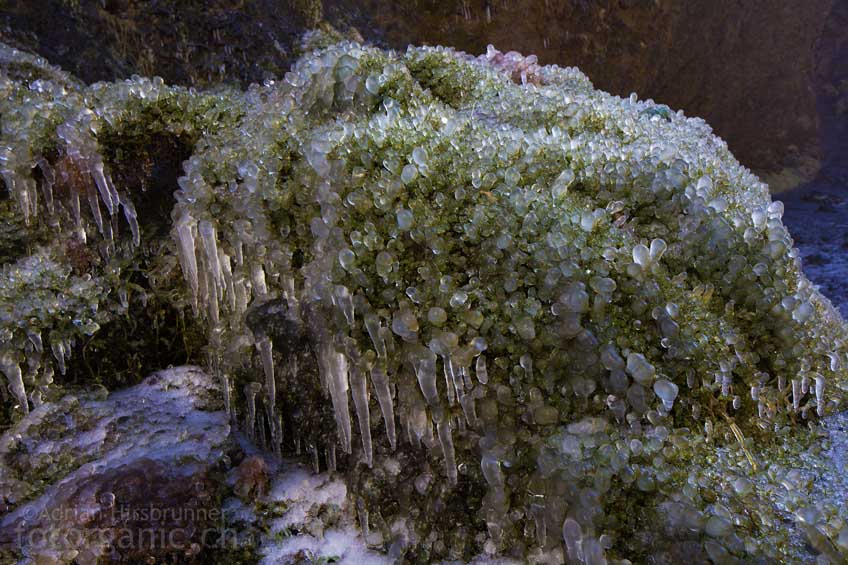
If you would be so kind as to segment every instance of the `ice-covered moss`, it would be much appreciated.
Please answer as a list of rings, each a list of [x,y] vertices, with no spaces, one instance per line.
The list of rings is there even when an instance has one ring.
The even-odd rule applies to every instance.
[[[479,553],[506,554],[520,559],[601,563],[605,560],[799,558],[809,544],[832,561],[845,556],[846,516],[800,488],[792,460],[817,441],[807,433],[828,410],[843,409],[845,392],[846,324],[804,276],[797,252],[765,185],[737,162],[705,123],[647,101],[599,93],[577,69],[539,66],[534,58],[490,49],[478,59],[443,48],[413,48],[399,54],[343,41],[306,55],[283,79],[244,91],[190,92],[145,79],[92,86],[70,96],[37,97],[16,81],[10,125],[2,108],[4,144],[18,143],[19,167],[4,166],[7,184],[33,220],[55,217],[54,226],[82,241],[98,230],[104,258],[145,242],[134,203],[141,197],[113,184],[114,169],[131,166],[136,140],[177,139],[191,154],[175,189],[171,249],[179,261],[195,312],[208,328],[208,364],[223,384],[225,406],[250,436],[276,452],[308,454],[316,466],[345,471],[370,545],[418,559],[463,559]],[[76,178],[51,215],[34,195],[52,181],[31,173],[44,139],[58,138],[43,170],[69,169]],[[68,104],[54,130],[14,116]],[[5,131],[43,133],[11,139]],[[80,211],[79,196],[86,196],[91,213]],[[800,527],[785,527],[794,513]]]
[[[108,283],[86,274],[81,276],[73,275],[69,264],[60,262],[47,250],[39,251],[12,264],[3,266],[0,280],[0,368],[8,382],[8,387],[3,387],[4,398],[7,390],[12,394],[10,399],[24,413],[28,413],[30,404],[39,406],[42,396],[53,381],[54,363],[61,374],[65,374],[67,361],[71,354],[73,341],[85,336],[91,336],[109,315],[100,307],[109,291]]]

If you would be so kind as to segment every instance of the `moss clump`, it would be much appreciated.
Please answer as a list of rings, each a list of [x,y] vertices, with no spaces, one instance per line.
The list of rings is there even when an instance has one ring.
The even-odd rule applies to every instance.
[[[831,304],[809,283],[767,187],[737,162],[704,122],[633,97],[625,100],[595,90],[578,70],[539,66],[534,58],[490,49],[478,59],[445,48],[412,48],[401,54],[341,41],[306,54],[284,78],[246,91],[189,92],[148,78],[93,86],[72,95],[23,96],[21,84],[9,81],[15,113],[0,109],[6,131],[23,132],[18,160],[2,169],[8,185],[33,224],[51,218],[54,228],[97,250],[99,264],[127,273],[117,258],[151,257],[142,242],[156,241],[163,219],[141,218],[143,190],[117,189],[111,179],[130,168],[135,154],[160,163],[165,156],[147,148],[159,139],[189,153],[175,188],[168,267],[179,261],[190,307],[206,327],[208,365],[222,381],[227,408],[248,434],[270,450],[308,454],[316,465],[346,472],[368,543],[413,560],[465,559],[484,552],[535,561],[802,559],[807,539],[818,554],[845,556],[846,516],[804,491],[790,468],[805,442],[791,443],[845,402],[846,325]],[[33,164],[65,172],[64,188],[47,214],[32,194],[46,182],[31,175]],[[63,119],[57,127],[23,118],[42,106]],[[173,276],[162,276],[150,288],[176,286]],[[171,210],[144,205],[145,216]],[[156,272],[148,258],[137,267]],[[783,525],[794,514],[799,528]]]

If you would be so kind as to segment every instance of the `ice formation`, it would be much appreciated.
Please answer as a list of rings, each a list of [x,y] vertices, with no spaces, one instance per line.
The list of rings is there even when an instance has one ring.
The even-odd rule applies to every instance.
[[[28,222],[45,221],[110,255],[144,243],[132,195],[109,177],[108,145],[144,131],[187,136],[193,148],[175,193],[171,250],[177,256],[198,317],[207,325],[209,366],[221,381],[232,417],[270,451],[309,454],[315,467],[345,471],[364,524],[389,554],[460,560],[481,553],[538,561],[603,563],[631,559],[790,559],[803,554],[805,539],[822,559],[836,562],[848,552],[845,506],[817,497],[792,469],[792,450],[768,456],[825,413],[845,405],[846,326],[835,309],[802,274],[797,252],[765,185],[737,162],[705,123],[633,96],[625,100],[596,90],[578,69],[539,65],[535,58],[490,49],[478,59],[446,48],[412,47],[400,53],[343,42],[306,54],[283,79],[241,91],[194,92],[141,78],[84,88],[54,79],[2,79],[2,175]],[[37,342],[12,329],[17,341],[4,340],[2,365],[14,401],[26,408],[19,366]],[[49,339],[59,366],[72,344]],[[4,330],[22,319],[14,312],[4,317]]]

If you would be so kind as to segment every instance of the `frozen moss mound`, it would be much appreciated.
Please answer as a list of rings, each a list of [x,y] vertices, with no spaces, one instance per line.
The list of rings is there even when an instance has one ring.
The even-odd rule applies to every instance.
[[[412,48],[403,53],[310,38],[322,47],[301,59],[284,79],[248,89],[198,92],[143,78],[84,87],[42,62],[6,49],[0,81],[0,165],[4,181],[36,241],[40,225],[52,228],[55,241],[5,267],[0,292],[3,369],[18,415],[37,402],[69,350],[100,321],[92,304],[114,302],[113,312],[144,312],[127,297],[128,271],[143,269],[148,288],[191,310],[206,334],[206,361],[221,381],[232,420],[269,451],[302,455],[345,475],[368,545],[414,562],[496,555],[537,562],[729,562],[809,559],[832,564],[848,558],[845,492],[815,483],[826,442],[819,419],[845,407],[846,323],[804,276],[796,250],[765,185],[737,162],[705,123],[657,104],[600,93],[578,69],[539,66],[533,58],[491,50],[477,59],[445,48]],[[24,317],[32,283],[59,286],[57,276],[86,299],[61,301],[51,316]],[[170,189],[152,189],[168,175],[155,172],[176,151],[189,156]],[[64,257],[76,271],[41,272]]]

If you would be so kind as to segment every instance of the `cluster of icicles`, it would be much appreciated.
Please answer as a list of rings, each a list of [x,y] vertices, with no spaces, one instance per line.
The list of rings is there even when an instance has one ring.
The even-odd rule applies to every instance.
[[[461,405],[467,425],[475,426],[477,421],[473,379],[482,385],[489,383],[485,355],[486,341],[479,337],[458,354],[451,352],[453,344],[433,340],[429,347],[407,343],[397,352],[393,333],[402,336],[417,330],[417,322],[408,311],[399,313],[393,320],[391,328],[382,324],[362,295],[353,296],[345,286],[337,285],[330,290],[329,302],[352,328],[360,316],[377,358],[364,359],[355,341],[342,333],[332,335],[325,329],[332,326],[328,321],[308,323],[311,340],[315,343],[320,378],[331,399],[338,430],[338,439],[346,454],[352,451],[352,420],[348,403],[352,398],[361,438],[364,462],[371,468],[373,461],[369,400],[372,389],[381,410],[389,443],[393,449],[397,446],[393,387],[387,369],[387,359],[400,352],[413,368],[422,395],[433,411],[436,429],[435,437],[423,408],[401,417],[409,442],[433,447],[438,440],[443,454],[447,476],[452,485],[458,481],[450,418],[440,411],[436,379],[443,373],[450,406]],[[235,417],[230,380],[222,366],[222,355],[226,350],[244,346],[244,316],[250,304],[256,305],[270,299],[264,266],[260,261],[247,265],[242,247],[236,245],[234,258],[228,255],[219,243],[215,226],[205,220],[197,221],[186,211],[176,222],[174,231],[178,244],[180,262],[197,307],[209,321],[210,365],[221,380],[227,411]],[[267,425],[272,437],[265,438],[265,445],[279,453],[283,439],[282,419],[277,409],[277,378],[272,341],[269,336],[260,334],[254,337],[253,344],[260,358],[265,377],[263,383],[252,382],[245,385],[246,412],[242,419],[245,431],[252,437],[259,437]],[[295,323],[304,324],[298,307],[304,300],[295,293],[293,278],[276,272],[274,277],[283,279],[283,294],[289,306],[287,314]],[[325,454],[330,468],[335,466],[335,442],[331,441]],[[239,336],[233,344],[223,344],[220,336],[230,330]],[[256,406],[260,393],[265,407],[264,423],[260,421]],[[230,327],[226,327],[221,311],[223,302],[226,306]],[[319,447],[311,446],[317,469]],[[290,365],[282,369],[295,372],[298,367]],[[437,369],[440,356],[442,370]]]
[[[27,225],[40,220],[39,215],[46,211],[45,221],[58,231],[61,217],[70,217],[73,223],[73,238],[84,244],[89,239],[82,201],[86,202],[97,230],[103,237],[102,251],[107,257],[113,252],[119,228],[120,209],[129,227],[133,246],[140,245],[140,231],[135,209],[128,195],[117,190],[87,128],[77,123],[59,125],[57,135],[65,141],[64,155],[54,167],[40,154],[32,159],[40,174],[40,183],[33,177],[30,168],[16,161],[17,157],[8,146],[0,155],[0,172]],[[40,406],[43,390],[53,382],[54,368],[49,356],[45,356],[41,328],[29,327],[25,336],[6,336],[6,343],[0,345],[0,370],[5,374],[16,403],[24,414],[29,414],[30,405]],[[48,345],[59,373],[64,375],[77,337],[97,331],[80,325],[78,335],[59,336],[51,335]],[[64,268],[38,254],[5,272],[6,276],[15,276],[15,270],[21,268],[33,271],[46,268],[54,270],[45,276],[56,275],[56,285],[70,284],[67,272],[61,277],[57,274]],[[21,343],[26,366],[22,370],[19,353],[14,348]],[[54,190],[58,185],[64,193],[61,199],[54,197]],[[28,394],[25,381],[33,382],[35,386]],[[82,280],[86,285],[90,277]]]
[[[134,245],[139,246],[140,234],[136,211],[128,195],[118,191],[105,169],[102,157],[97,150],[96,141],[90,133],[87,123],[91,118],[83,114],[80,120],[57,127],[57,135],[65,142],[64,157],[60,167],[54,167],[42,156],[36,156],[33,160],[42,175],[41,192],[49,224],[58,226],[58,202],[54,197],[54,187],[58,184],[72,189],[63,204],[67,206],[75,224],[74,234],[85,244],[88,236],[83,221],[83,200],[87,204],[98,231],[107,242],[107,249],[113,245],[118,225],[118,213],[121,209],[131,231]],[[11,148],[6,148],[0,155],[0,172],[11,195],[15,198],[26,224],[30,224],[39,214],[39,192],[37,184],[31,174],[20,174],[21,165],[17,162]],[[104,215],[102,206],[108,215]]]

